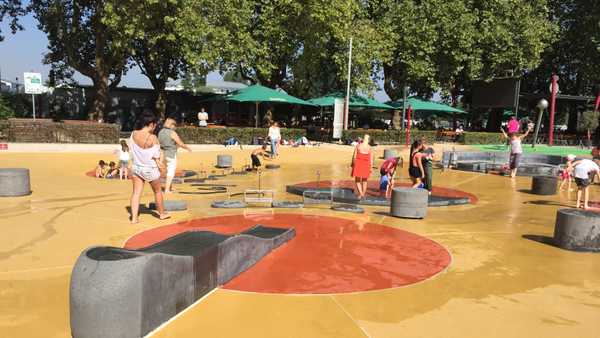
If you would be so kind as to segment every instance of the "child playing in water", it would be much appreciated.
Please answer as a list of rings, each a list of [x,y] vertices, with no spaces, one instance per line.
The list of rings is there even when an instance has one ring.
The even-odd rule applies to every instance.
[[[392,190],[394,186],[394,177],[397,167],[400,162],[402,167],[402,159],[399,157],[395,157],[387,160],[383,162],[380,168],[381,179],[380,180],[380,192],[385,193],[386,199],[391,197]]]
[[[105,177],[107,173],[106,163],[102,160],[100,160],[95,170],[95,177],[98,178],[105,178]]]
[[[261,148],[258,148],[252,151],[251,155],[252,167],[253,170],[257,170],[262,165],[258,156],[260,155],[261,156],[266,157],[266,151],[267,145],[263,144]]]
[[[567,156],[567,161],[565,165],[565,167],[561,172],[561,178],[560,191],[564,190],[564,186],[568,181],[568,191],[572,191],[571,186],[571,178],[573,170],[573,162],[575,159],[575,155],[570,154],[568,155]]]
[[[589,200],[589,186],[594,176],[599,174],[600,168],[596,163],[591,160],[587,159],[582,160],[573,162],[573,168],[574,178],[578,188],[577,193],[577,202],[576,207],[579,208],[581,207],[585,209],[589,208],[588,202]],[[582,194],[583,196],[583,204],[581,204]]]

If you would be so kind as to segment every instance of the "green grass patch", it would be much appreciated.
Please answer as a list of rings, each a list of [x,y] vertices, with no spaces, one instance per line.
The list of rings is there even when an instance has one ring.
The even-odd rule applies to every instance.
[[[533,149],[530,144],[523,144],[523,149],[525,153],[536,153],[548,155],[554,155],[565,156],[569,154],[580,155],[591,155],[591,149],[584,148],[573,146],[559,146],[537,145]],[[505,145],[496,145],[472,145],[472,147],[485,152],[505,152],[509,150],[509,147]]]

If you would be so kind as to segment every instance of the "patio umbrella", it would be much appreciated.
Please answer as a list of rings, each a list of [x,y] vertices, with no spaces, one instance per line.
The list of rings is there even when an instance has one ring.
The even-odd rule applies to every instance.
[[[420,99],[415,97],[409,97],[407,101],[406,107],[412,107],[414,113],[437,113],[441,112],[445,113],[461,115],[465,115],[468,113],[460,109],[452,107],[448,105],[431,101],[425,100]],[[403,100],[400,100],[392,102],[388,102],[389,105],[394,107],[397,109],[402,108],[403,104]]]
[[[392,106],[385,104],[369,98],[357,95],[351,95],[349,102],[349,107],[352,108],[377,109],[381,109],[390,110],[397,109]],[[340,93],[332,93],[325,96],[308,100],[310,102],[315,105],[323,107],[334,106],[336,99],[345,99],[345,95]]]
[[[314,104],[287,94],[283,92],[259,85],[253,85],[238,90],[217,99],[226,101],[245,102],[254,102],[256,106],[255,126],[258,127],[259,119],[258,112],[259,104],[262,102],[279,103],[297,105],[315,106]]]

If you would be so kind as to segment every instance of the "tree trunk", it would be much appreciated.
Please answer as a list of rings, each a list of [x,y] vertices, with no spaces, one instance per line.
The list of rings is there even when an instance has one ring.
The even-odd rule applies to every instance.
[[[155,92],[156,98],[155,105],[155,109],[158,116],[162,119],[166,118],[167,95],[167,91],[165,90],[166,82],[162,81],[154,81],[153,84]]]
[[[108,84],[108,76],[104,73],[99,73],[93,82],[93,87],[94,91],[93,96],[93,102],[90,110],[88,114],[89,119],[93,121],[104,121],[104,112],[105,112],[109,97]]]
[[[576,106],[572,104],[568,104],[568,118],[567,129],[567,133],[572,134],[577,134],[578,115]]]

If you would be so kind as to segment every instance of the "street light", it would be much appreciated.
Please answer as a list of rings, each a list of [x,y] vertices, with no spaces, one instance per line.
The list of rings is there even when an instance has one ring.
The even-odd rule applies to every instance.
[[[538,108],[539,112],[534,134],[534,138],[532,143],[532,147],[535,147],[541,123],[543,113],[545,109],[547,109],[549,104],[547,100],[542,98],[538,103],[536,107]]]

